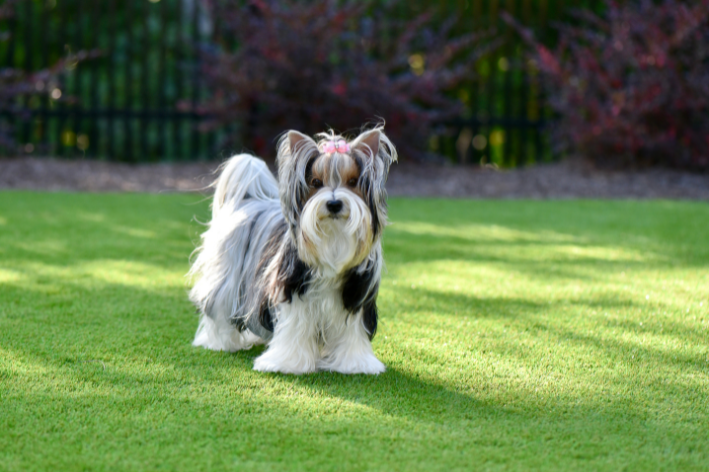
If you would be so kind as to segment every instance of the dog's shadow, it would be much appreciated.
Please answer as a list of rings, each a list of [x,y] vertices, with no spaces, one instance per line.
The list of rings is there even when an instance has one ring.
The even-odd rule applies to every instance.
[[[387,370],[380,375],[350,374],[324,371],[301,375],[274,373],[258,373],[290,388],[296,388],[313,396],[326,397],[335,397],[350,403],[362,405],[378,410],[385,414],[410,418],[413,414],[427,415],[434,414],[442,419],[450,415],[459,420],[479,415],[483,411],[489,412],[493,406],[480,401],[471,392],[459,391],[429,376],[407,372],[397,367],[387,366]],[[239,351],[232,354],[245,369],[252,369],[254,360],[266,349],[262,346],[257,346],[247,351]]]

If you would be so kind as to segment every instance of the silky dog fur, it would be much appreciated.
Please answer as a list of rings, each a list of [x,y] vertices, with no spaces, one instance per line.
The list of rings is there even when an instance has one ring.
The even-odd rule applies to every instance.
[[[387,221],[385,184],[390,166],[397,158],[396,150],[380,126],[361,134],[350,142],[332,132],[316,135],[317,141],[296,131],[285,132],[278,144],[278,182],[261,159],[247,154],[236,155],[227,161],[215,185],[211,222],[202,236],[190,274],[196,282],[189,296],[200,312],[200,321],[193,345],[215,350],[234,351],[251,348],[255,344],[266,344],[267,348],[255,361],[254,370],[299,374],[323,370],[347,373],[379,374],[386,369],[373,353],[371,342],[378,328],[376,300],[383,266],[381,236]]]

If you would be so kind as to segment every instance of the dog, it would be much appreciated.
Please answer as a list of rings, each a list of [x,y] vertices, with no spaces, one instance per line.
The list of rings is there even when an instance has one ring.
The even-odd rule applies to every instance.
[[[395,148],[380,126],[364,132],[350,142],[333,132],[317,134],[314,139],[296,131],[289,131],[279,139],[277,153],[278,182],[263,160],[248,154],[237,155],[227,160],[215,184],[211,223],[201,237],[201,244],[189,274],[196,282],[188,295],[201,315],[193,345],[213,350],[234,351],[249,349],[256,344],[266,344],[266,350],[253,362],[256,371],[301,374],[319,371],[332,371],[349,374],[381,374],[386,367],[374,354],[371,343],[377,329],[377,298],[383,264],[381,237],[387,223],[386,182],[391,164],[398,160]]]

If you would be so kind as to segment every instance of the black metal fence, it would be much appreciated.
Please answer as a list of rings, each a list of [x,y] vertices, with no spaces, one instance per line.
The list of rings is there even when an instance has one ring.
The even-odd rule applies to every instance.
[[[214,34],[214,24],[199,0],[26,0],[18,2],[15,16],[0,23],[0,29],[9,32],[9,41],[0,42],[0,64],[30,71],[46,67],[70,53],[82,50],[101,50],[101,57],[77,65],[69,63],[60,83],[35,83],[37,90],[49,90],[49,96],[24,99],[16,105],[28,111],[24,118],[13,120],[15,137],[24,153],[61,156],[77,156],[134,162],[163,160],[170,161],[222,158],[236,149],[222,149],[220,144],[227,130],[199,132],[200,115],[181,111],[180,103],[195,104],[210,93],[200,81],[197,48],[209,44]],[[508,40],[506,45],[478,64],[478,79],[457,90],[458,97],[465,105],[465,113],[430,139],[431,149],[462,163],[490,162],[503,166],[513,166],[552,159],[543,130],[546,115],[540,99],[540,84],[532,66],[525,63],[522,44],[498,19],[502,9],[513,14],[525,24],[544,34],[551,19],[556,18],[567,4],[582,4],[563,0],[466,0],[440,2],[441,16],[458,15],[462,31],[496,25]],[[430,6],[414,1],[404,15]]]
[[[200,10],[198,1],[171,0],[84,0],[40,1],[26,0],[17,4],[16,15],[5,24],[11,38],[0,51],[6,65],[31,70],[44,68],[70,53],[82,50],[101,50],[101,57],[79,64],[70,64],[60,83],[36,84],[38,90],[50,88],[49,98],[32,98],[22,104],[32,112],[32,118],[15,123],[15,136],[26,152],[56,155],[79,155],[129,161],[198,159],[213,157],[215,136],[201,133],[197,130],[198,116],[180,111],[176,105],[180,100],[197,101],[204,92],[198,79],[196,45],[208,38],[200,23]]]

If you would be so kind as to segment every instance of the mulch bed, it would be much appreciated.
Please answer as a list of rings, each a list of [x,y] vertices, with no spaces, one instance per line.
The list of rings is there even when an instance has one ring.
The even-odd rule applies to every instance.
[[[596,169],[580,160],[572,159],[563,162],[502,171],[492,168],[435,166],[410,163],[402,163],[392,167],[387,188],[390,196],[473,198],[507,198],[556,199],[581,198],[686,199],[709,200],[709,175],[658,169],[634,171],[608,171]],[[209,192],[209,183],[215,178],[219,162],[135,165],[84,160],[66,160],[47,158],[21,157],[0,160],[0,189],[26,189],[51,191],[130,192]]]

